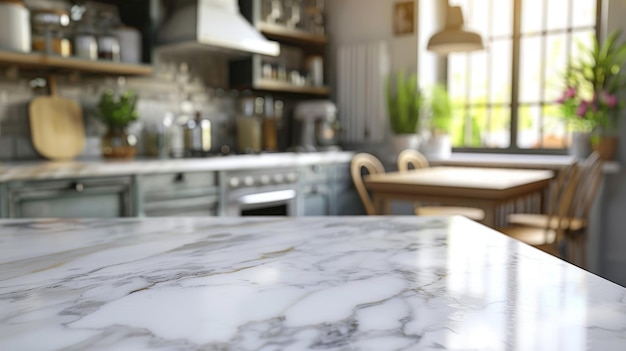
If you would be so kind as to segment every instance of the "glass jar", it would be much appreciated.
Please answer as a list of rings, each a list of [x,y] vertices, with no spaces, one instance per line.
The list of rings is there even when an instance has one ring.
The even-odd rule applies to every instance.
[[[109,126],[108,130],[102,138],[102,156],[105,158],[133,158],[136,153],[136,137],[128,132],[126,127],[113,126]]]
[[[237,137],[237,149],[239,153],[260,153],[262,149],[262,120],[259,113],[254,111],[259,111],[259,105],[261,113],[263,112],[263,98],[246,97],[241,99],[241,113],[236,117]]]
[[[57,54],[68,58],[72,53],[72,45],[70,37],[69,27],[71,23],[69,12],[63,9],[38,9],[32,11],[31,17],[32,25],[32,50],[38,52],[43,52],[49,54]]]

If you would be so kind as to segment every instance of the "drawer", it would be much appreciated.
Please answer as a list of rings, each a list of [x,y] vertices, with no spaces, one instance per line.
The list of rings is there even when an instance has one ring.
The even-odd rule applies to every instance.
[[[169,196],[180,197],[198,193],[217,192],[217,178],[215,172],[190,172],[186,173],[174,173],[150,175],[145,175],[140,178],[140,183],[143,194],[147,197],[155,197]]]
[[[300,172],[299,177],[301,183],[326,182],[330,177],[330,165],[325,165],[316,164],[300,167],[299,172]]]
[[[196,197],[148,201],[144,205],[145,217],[176,217],[180,216],[184,217],[207,216],[216,216],[218,207],[218,195],[209,195]]]
[[[95,178],[64,180],[13,182],[9,183],[7,192],[8,204],[8,216],[12,218],[111,218],[133,216],[135,212],[135,207],[132,199],[134,194],[132,178],[128,177],[117,177],[115,178]]]

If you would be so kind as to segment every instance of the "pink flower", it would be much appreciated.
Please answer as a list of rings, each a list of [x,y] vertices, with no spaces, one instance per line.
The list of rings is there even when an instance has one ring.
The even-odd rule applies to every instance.
[[[584,117],[588,110],[589,104],[589,102],[583,100],[579,106],[578,107],[576,113],[580,118]]]
[[[616,106],[618,101],[616,96],[607,92],[603,91],[601,94],[601,101],[606,104],[609,108],[612,108]]]
[[[575,97],[577,92],[576,93],[576,89],[573,87],[568,87],[563,93],[563,94],[556,102],[560,104],[562,104],[566,102],[568,100]]]

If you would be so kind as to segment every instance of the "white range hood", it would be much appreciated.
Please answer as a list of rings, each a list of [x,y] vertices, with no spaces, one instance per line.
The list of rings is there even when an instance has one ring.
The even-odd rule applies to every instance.
[[[159,32],[159,45],[164,45],[163,49],[182,50],[195,48],[237,54],[258,54],[272,56],[278,56],[280,51],[279,44],[268,40],[245,19],[239,11],[237,0],[198,0],[188,5],[182,7],[172,15],[161,28]]]

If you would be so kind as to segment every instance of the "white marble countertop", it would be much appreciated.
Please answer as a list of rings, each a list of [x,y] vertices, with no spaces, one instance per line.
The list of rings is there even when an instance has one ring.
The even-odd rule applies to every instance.
[[[238,155],[218,157],[173,159],[136,159],[124,161],[109,161],[105,160],[54,162],[39,161],[33,162],[8,162],[0,163],[0,182],[19,180],[54,179],[139,174],[167,173],[172,172],[242,170],[260,168],[291,167],[326,163],[349,162],[354,154],[353,152],[342,151],[334,152],[296,153],[285,153],[250,155]]]
[[[466,219],[414,217],[276,218],[235,218],[0,221],[0,350],[310,350],[626,350],[626,289]]]

